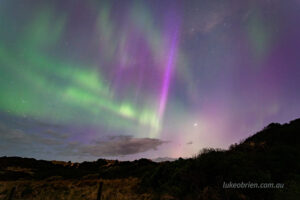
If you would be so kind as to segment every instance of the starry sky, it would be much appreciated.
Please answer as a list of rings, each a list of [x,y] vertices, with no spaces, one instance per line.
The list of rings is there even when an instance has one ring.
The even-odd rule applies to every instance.
[[[300,116],[300,0],[191,0],[187,1],[175,0],[116,0],[112,1],[80,0],[25,0],[0,0],[0,156],[15,156],[32,157],[40,159],[70,160],[75,161],[94,160],[100,157],[111,159],[130,160],[141,158],[172,157],[191,157],[204,147],[228,148],[230,144],[237,142],[260,130],[271,122],[285,123]]]

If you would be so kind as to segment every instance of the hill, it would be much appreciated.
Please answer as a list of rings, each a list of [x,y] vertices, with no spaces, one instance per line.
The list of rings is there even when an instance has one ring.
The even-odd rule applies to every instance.
[[[228,150],[212,149],[203,149],[197,157],[186,159],[178,159],[172,162],[168,161],[157,163],[147,159],[141,159],[132,162],[100,159],[93,162],[73,163],[69,162],[47,161],[15,157],[0,157],[0,199],[6,199],[12,188],[16,187],[14,194],[14,199],[96,199],[98,185],[100,181],[104,182],[102,199],[200,199],[204,200],[233,199],[289,199],[293,200],[300,198],[300,118],[283,125],[275,123],[270,124],[261,131],[246,139],[238,144],[233,144]]]

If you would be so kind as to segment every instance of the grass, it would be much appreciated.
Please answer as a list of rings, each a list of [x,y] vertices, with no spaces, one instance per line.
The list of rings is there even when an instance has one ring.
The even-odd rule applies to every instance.
[[[136,178],[116,179],[110,180],[99,180],[95,179],[77,180],[60,180],[60,177],[52,177],[48,179],[40,181],[27,180],[11,181],[0,181],[0,199],[6,199],[10,192],[13,187],[17,187],[13,198],[15,200],[25,200],[29,199],[42,200],[58,200],[56,199],[65,200],[77,200],[81,199],[92,200],[96,200],[99,183],[101,181],[103,182],[102,196],[101,200],[109,200],[113,199],[118,200],[130,200],[134,199],[151,200],[155,198],[150,194],[145,193],[141,194],[136,193],[137,187],[140,181]]]

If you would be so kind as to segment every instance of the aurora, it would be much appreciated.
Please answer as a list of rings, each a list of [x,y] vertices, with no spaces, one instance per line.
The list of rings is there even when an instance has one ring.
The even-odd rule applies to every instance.
[[[165,157],[191,157],[204,147],[227,148],[231,143],[261,129],[264,124],[274,121],[283,123],[299,116],[300,85],[299,80],[300,70],[298,56],[300,28],[298,24],[300,4],[295,0],[287,2],[275,1],[237,1],[231,0],[219,2],[213,1],[103,1],[39,1],[1,0],[0,8],[0,148],[3,155],[17,155],[47,159],[76,160],[87,160],[102,157],[126,159]]]

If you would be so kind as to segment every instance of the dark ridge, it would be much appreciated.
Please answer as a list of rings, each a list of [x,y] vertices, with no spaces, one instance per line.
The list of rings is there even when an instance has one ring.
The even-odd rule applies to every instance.
[[[296,119],[287,124],[272,123],[259,132],[248,138],[239,144],[233,144],[228,151],[217,149],[203,149],[196,158],[176,160],[175,162],[161,164],[146,175],[143,180],[143,184],[149,188],[154,192],[161,194],[166,191],[182,199],[299,199],[300,183],[300,119]],[[284,183],[284,189],[223,189],[223,182],[242,183],[240,182],[263,183]]]

